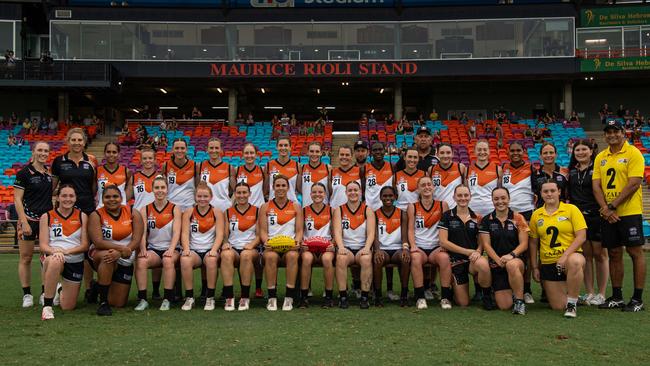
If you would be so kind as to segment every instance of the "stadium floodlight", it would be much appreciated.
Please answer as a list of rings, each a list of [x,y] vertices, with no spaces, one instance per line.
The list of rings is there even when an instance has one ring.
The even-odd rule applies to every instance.
[[[261,88],[262,95],[263,94],[265,94],[266,93],[265,88]]]
[[[317,94],[320,94],[321,92],[319,88],[316,89]]]
[[[178,107],[176,106],[162,106],[158,108],[161,110],[178,110]]]
[[[381,88],[379,92],[381,94],[383,94],[385,90],[384,88]]]
[[[370,113],[374,113],[375,111],[374,107],[373,110],[372,108]]]
[[[267,110],[281,110],[284,108],[281,106],[264,106],[264,109]]]
[[[163,88],[159,88],[160,91],[164,94],[168,94],[168,92]]]
[[[222,89],[220,88],[215,89],[221,94],[223,93]]]
[[[211,108],[216,110],[220,110],[227,109],[229,108],[226,106],[212,106]]]
[[[132,108],[132,111],[139,114],[141,112],[137,109],[135,108]]]
[[[587,39],[586,41],[585,39],[585,44],[605,44],[607,43],[607,39]]]

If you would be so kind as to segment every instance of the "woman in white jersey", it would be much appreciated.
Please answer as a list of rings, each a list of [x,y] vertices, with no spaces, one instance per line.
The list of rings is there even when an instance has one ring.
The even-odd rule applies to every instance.
[[[503,164],[502,169],[501,185],[510,192],[510,206],[512,210],[523,215],[526,220],[529,220],[535,207],[534,203],[533,182],[533,170],[531,164],[523,160],[524,147],[520,142],[512,142],[509,146],[509,157],[510,161]]]
[[[132,197],[134,200],[134,208],[139,210],[155,200],[152,184],[157,172],[156,167],[156,162],[155,151],[149,148],[146,148],[140,151],[140,157],[141,169],[137,171],[133,174],[129,185],[132,189],[127,191],[127,194],[129,201]]]
[[[308,307],[308,295],[312,272],[312,267],[314,263],[320,263],[323,267],[325,295],[325,301],[322,308],[328,308],[333,307],[333,293],[334,271],[335,248],[332,244],[325,252],[319,255],[315,254],[304,248],[301,255],[301,301],[299,307],[304,308]],[[331,224],[332,214],[331,209],[328,205],[324,203],[326,195],[326,189],[324,184],[318,182],[311,185],[310,199],[312,203],[310,205],[303,208],[304,224],[304,238],[306,239],[317,236],[331,241],[332,237],[331,230]]]
[[[244,160],[244,165],[237,167],[236,172],[233,176],[232,187],[239,183],[246,183],[250,189],[250,195],[248,202],[252,205],[259,208],[265,202],[264,197],[264,174],[262,169],[257,164],[258,151],[255,145],[249,142],[245,144],[242,150],[242,156]]]
[[[347,145],[344,145],[339,148],[338,154],[339,158],[339,167],[332,169],[330,184],[330,206],[336,209],[347,202],[346,188],[348,183],[355,181],[361,186],[361,181],[362,171],[353,161],[353,152],[351,147]]]
[[[296,295],[295,287],[298,271],[299,249],[303,239],[303,217],[302,210],[298,203],[289,200],[288,195],[290,184],[287,177],[281,174],[274,177],[273,188],[276,196],[261,207],[258,222],[260,239],[265,246],[263,256],[268,293],[267,311],[277,311],[277,291],[276,286],[277,282],[278,264],[282,261],[286,268],[286,290],[282,310],[290,312],[293,308],[293,300]],[[295,242],[294,248],[281,255],[272,250],[267,244],[270,239],[280,235],[291,237]]]
[[[260,240],[257,229],[258,208],[249,202],[251,192],[247,183],[241,182],[235,185],[235,204],[225,212],[225,233],[221,253],[221,271],[224,287],[223,292],[225,299],[224,310],[229,311],[235,311],[233,283],[235,267],[239,267],[239,271],[241,287],[241,297],[238,309],[240,311],[248,310],[249,306],[250,287],[254,269],[258,262],[259,256],[258,247]]]
[[[149,305],[146,300],[147,296],[146,291],[148,282],[147,277],[147,269],[152,268],[163,268],[164,280],[164,299],[159,309],[164,311],[169,310],[170,304],[173,299],[176,274],[175,268],[178,263],[180,255],[178,245],[180,239],[182,215],[180,208],[167,200],[167,180],[162,176],[157,176],[153,182],[153,190],[155,201],[140,209],[140,213],[145,221],[145,230],[140,247],[136,264],[136,283],[138,287],[138,295],[139,303],[134,310],[139,311],[145,310]]]
[[[87,226],[87,216],[78,209],[74,208],[76,200],[76,194],[74,188],[70,185],[65,184],[60,187],[57,195],[58,207],[42,215],[40,219],[39,246],[40,250],[45,256],[43,263],[44,303],[42,311],[42,320],[54,319],[53,307],[55,297],[59,297],[59,303],[62,310],[71,310],[75,308],[80,288],[84,270],[83,263],[84,257],[83,253],[88,249]],[[64,280],[61,285],[60,294],[58,282],[61,276]]]
[[[162,173],[167,177],[168,183],[168,195],[169,201],[177,205],[184,211],[194,206],[194,194],[196,178],[196,167],[195,162],[187,158],[187,143],[183,138],[178,138],[173,142],[172,149],[172,156],[169,161],[163,165]]]
[[[121,193],[123,199],[122,204],[127,204],[127,196],[126,192],[130,191],[131,187],[126,185],[131,181],[131,174],[125,166],[119,164],[120,152],[120,146],[113,142],[108,142],[104,148],[104,152],[105,164],[98,166],[96,175],[97,181],[97,208],[103,207],[103,203],[101,198],[104,188],[109,185],[114,185],[118,187]]]
[[[368,207],[375,211],[382,207],[382,201],[380,197],[380,192],[383,188],[388,186],[392,187],[394,180],[394,174],[391,163],[385,161],[385,146],[381,143],[377,142],[371,145],[372,162],[365,164],[364,175],[363,180],[365,184],[365,201]]]
[[[333,210],[332,231],[338,251],[336,261],[336,278],[340,294],[339,307],[345,309],[349,308],[347,289],[347,273],[349,265],[358,264],[361,268],[361,290],[360,309],[369,309],[368,299],[372,278],[372,246],[374,242],[376,229],[376,222],[374,213],[362,200],[361,185],[355,181],[350,181],[346,187],[347,202],[338,208]]]
[[[492,202],[492,191],[501,184],[502,170],[496,163],[490,161],[490,148],[487,140],[479,140],[475,147],[476,161],[472,163],[468,169],[466,180],[471,192],[470,210],[481,216],[485,216],[489,214],[494,210],[494,206]]]
[[[181,309],[187,311],[192,309],[195,302],[193,288],[194,279],[193,270],[204,265],[206,269],[207,289],[206,299],[204,310],[211,311],[216,307],[214,297],[217,278],[219,251],[223,241],[224,229],[223,213],[218,209],[211,206],[212,191],[205,182],[200,182],[196,187],[195,199],[197,203],[194,207],[183,212],[182,219],[182,233],[181,238],[182,252],[180,261],[183,281],[185,289],[185,301]]]
[[[408,216],[408,233],[411,255],[411,272],[413,280],[417,309],[422,310],[427,308],[424,292],[424,281],[423,266],[428,263],[439,268],[442,291],[440,304],[443,309],[451,309],[452,292],[451,287],[451,278],[452,274],[449,256],[440,246],[439,237],[439,224],[444,212],[448,210],[447,203],[433,200],[433,184],[430,177],[426,176],[419,179],[417,183],[419,194],[419,201],[409,205],[407,210]]]
[[[264,170],[265,176],[265,185],[264,183],[265,194],[270,202],[275,197],[274,186],[274,178],[278,175],[282,175],[286,177],[289,183],[289,188],[287,192],[288,199],[293,202],[297,202],[297,181],[299,173],[299,164],[291,159],[291,140],[287,137],[280,137],[277,141],[276,146],[278,154],[278,158],[268,162]]]
[[[408,205],[418,201],[419,193],[417,182],[427,174],[423,171],[418,169],[419,155],[418,151],[414,146],[406,150],[404,158],[405,162],[405,168],[395,173],[394,187],[397,192],[397,201],[396,206],[402,210],[407,210]]]
[[[298,180],[298,190],[302,195],[302,206],[307,207],[312,204],[311,193],[312,184],[321,183],[324,187],[327,187],[329,181],[331,168],[329,164],[326,164],[321,161],[322,155],[322,148],[320,142],[315,141],[308,144],[308,150],[309,162],[301,167],[300,176],[301,179]],[[326,189],[323,203],[328,205],[329,199],[329,195]]]
[[[220,139],[213,137],[208,141],[207,151],[209,155],[209,160],[200,163],[198,171],[198,177],[199,181],[206,182],[208,186],[212,191],[212,199],[210,203],[214,208],[224,211],[231,206],[231,178],[234,174],[234,168],[229,164],[222,161],[222,143]]]
[[[455,188],[463,183],[467,172],[467,168],[464,164],[453,161],[453,147],[445,142],[439,145],[437,153],[439,163],[431,167],[428,173],[432,178],[434,189],[434,200],[446,202],[450,210],[456,206],[454,198],[454,192]]]

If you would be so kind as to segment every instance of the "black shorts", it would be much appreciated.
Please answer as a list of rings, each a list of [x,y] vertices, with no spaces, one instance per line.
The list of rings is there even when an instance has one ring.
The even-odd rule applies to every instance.
[[[423,249],[418,247],[418,249],[419,249],[424,252],[427,256],[428,257],[431,253],[437,249],[438,249],[438,247],[431,249]]]
[[[199,257],[201,261],[202,265],[204,262],[205,256],[206,256],[209,251],[210,250],[205,251],[201,251],[191,250],[192,252],[196,253]]]
[[[345,248],[353,254],[353,256],[357,256],[356,255],[361,249],[362,248],[358,249],[355,249]]]
[[[492,288],[495,292],[503,290],[508,290],[511,288],[509,282],[509,277],[506,268],[498,267],[491,267],[492,283]]]
[[[62,274],[62,276],[66,281],[76,283],[80,283],[83,278],[84,266],[83,261],[74,263],[65,262]]]
[[[643,225],[642,215],[630,215],[620,217],[621,221],[613,224],[607,222],[603,219],[601,226],[601,232],[602,244],[604,248],[616,248],[624,246],[634,247],[635,246],[640,246],[644,244]]]
[[[167,250],[160,250],[151,248],[147,248],[148,251],[152,251],[157,255],[159,256],[161,260],[162,260],[166,251]],[[178,252],[180,252],[180,250],[178,247],[174,249]]]
[[[396,250],[381,250],[387,253],[386,254],[388,255],[389,260],[393,258],[394,254],[401,250],[398,249]]]
[[[529,222],[532,216],[533,210],[528,210],[530,211],[519,212],[526,220],[526,222]]]
[[[126,266],[122,265],[118,263],[115,268],[112,278],[112,282],[130,285],[132,280],[134,269],[134,265]]]
[[[463,285],[469,283],[469,268],[470,264],[469,260],[458,260],[451,263],[452,269],[452,273],[457,285]]]
[[[601,242],[601,228],[604,222],[604,220],[600,216],[586,215],[584,216],[587,226],[587,233],[586,231],[587,240]]]
[[[32,233],[31,235],[23,235],[23,238],[20,240],[29,241],[34,241],[38,239],[39,237],[39,227],[40,221],[36,221],[30,220],[28,218],[28,222],[31,229]]]
[[[546,281],[566,281],[567,277],[566,278],[566,274],[563,270],[558,271],[556,264],[541,264],[540,269],[540,276],[541,280]]]

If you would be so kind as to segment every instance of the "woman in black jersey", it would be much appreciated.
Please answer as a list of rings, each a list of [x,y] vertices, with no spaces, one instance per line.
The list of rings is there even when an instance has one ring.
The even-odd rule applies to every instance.
[[[609,272],[609,265],[607,251],[602,248],[601,244],[599,206],[594,196],[591,183],[592,179],[594,158],[596,154],[590,141],[585,139],[577,141],[574,145],[570,166],[568,191],[570,203],[576,205],[583,214],[587,225],[587,239],[582,246],[586,262],[584,273],[584,282],[587,293],[579,300],[586,305],[599,305],[604,302]],[[595,293],[593,284],[594,276],[593,261],[595,260],[596,277],[598,286],[598,293]]]
[[[533,178],[533,192],[535,196],[536,208],[540,208],[545,204],[541,196],[541,187],[543,183],[550,179],[556,181],[560,190],[560,200],[565,201],[567,197],[568,180],[567,176],[569,171],[565,168],[560,166],[556,163],[557,153],[556,147],[551,143],[545,142],[540,149],[540,154],[542,161],[542,165],[534,171]]]
[[[17,228],[20,257],[18,268],[19,277],[23,291],[23,301],[22,306],[25,308],[33,306],[33,297],[31,293],[31,265],[35,241],[39,235],[39,222],[40,216],[52,209],[52,179],[45,165],[49,157],[50,147],[46,142],[36,142],[32,147],[32,157],[30,163],[17,173],[14,185],[14,202],[18,217]]]
[[[462,184],[455,187],[453,199],[456,203],[456,207],[444,213],[439,225],[439,233],[440,245],[448,252],[452,268],[455,302],[462,307],[470,304],[469,289],[469,275],[478,275],[478,281],[482,294],[483,309],[490,310],[495,309],[491,294],[491,272],[487,259],[482,256],[483,250],[482,246],[478,241],[480,216],[476,215],[468,206],[472,196],[469,189],[466,185]]]

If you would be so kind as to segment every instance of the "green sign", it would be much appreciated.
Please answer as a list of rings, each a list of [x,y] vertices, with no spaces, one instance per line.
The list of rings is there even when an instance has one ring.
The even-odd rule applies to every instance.
[[[650,70],[650,57],[627,57],[625,58],[605,58],[585,59],[581,60],[580,68],[582,72],[596,72],[619,71],[629,71]]]
[[[642,25],[646,25],[650,24],[650,6],[639,6],[623,7],[616,6],[612,7],[592,8],[581,11],[581,27],[597,27],[620,26]]]

